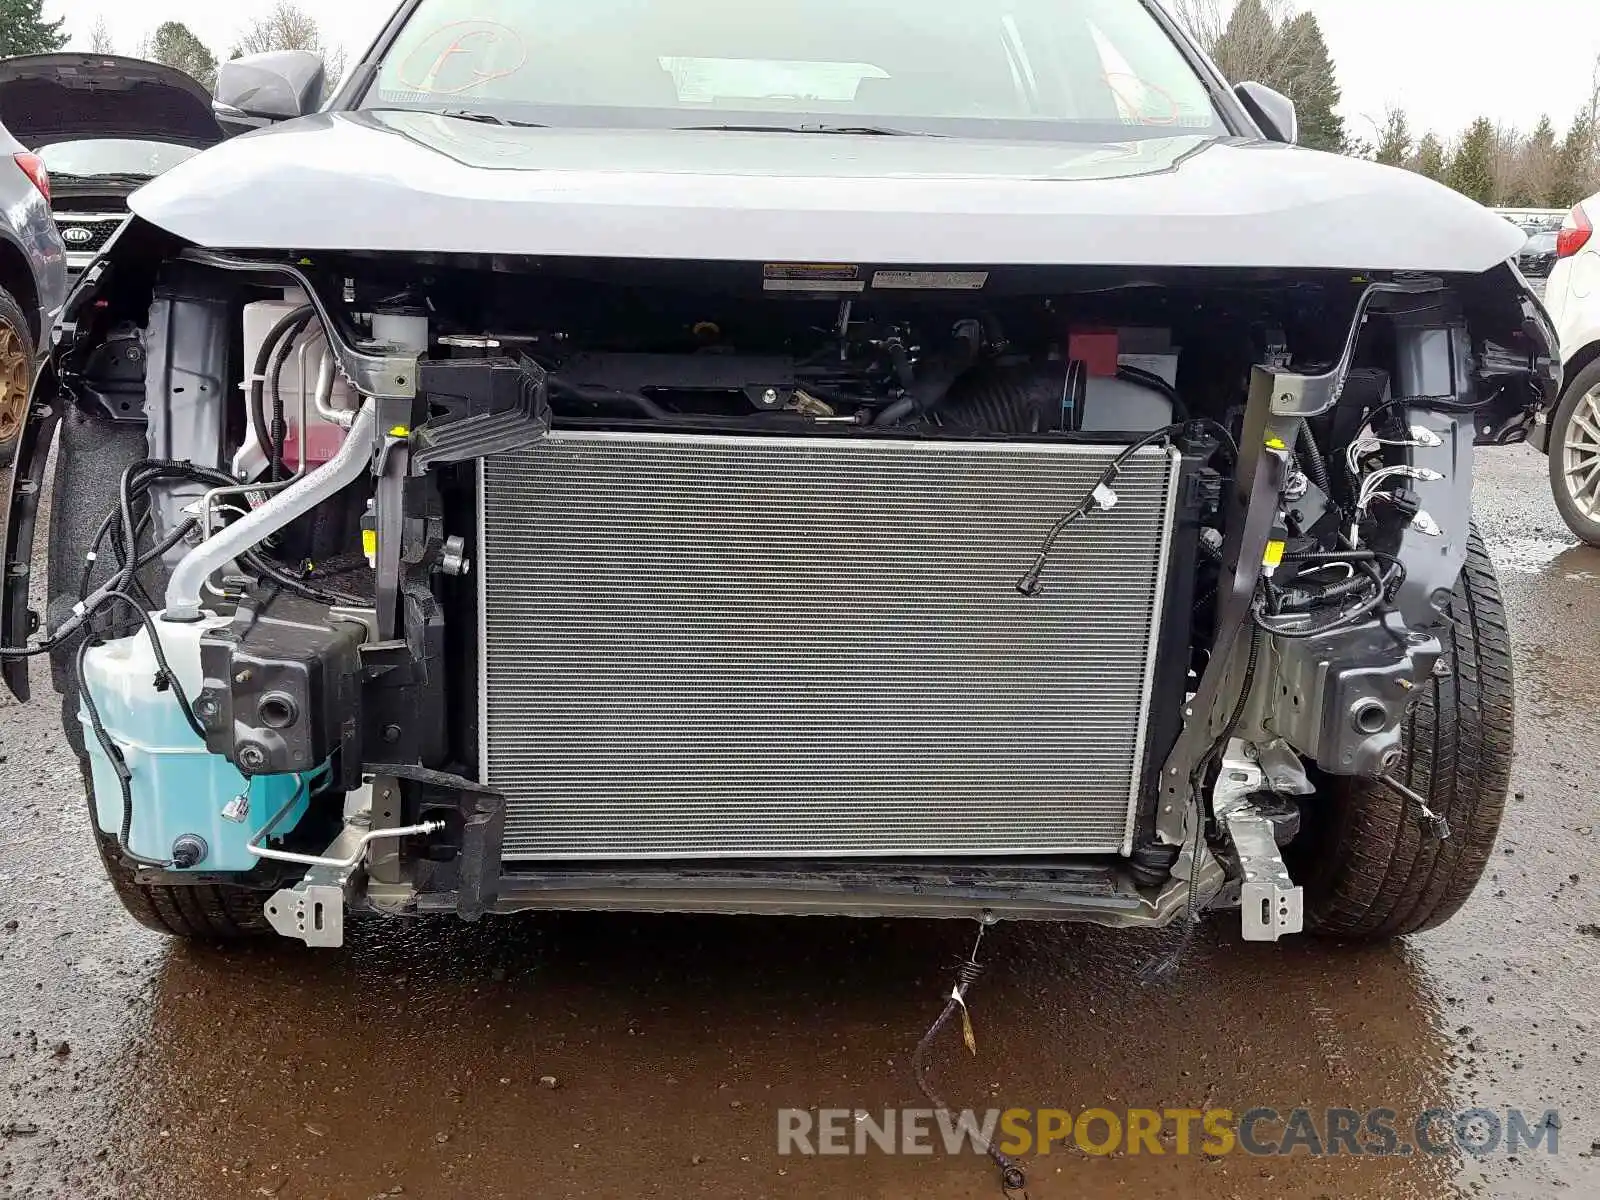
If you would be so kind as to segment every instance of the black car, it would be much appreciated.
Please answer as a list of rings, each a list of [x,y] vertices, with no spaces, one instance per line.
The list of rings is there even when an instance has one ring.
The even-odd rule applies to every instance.
[[[0,120],[27,149],[39,155],[51,176],[54,214],[74,274],[84,269],[127,218],[127,197],[139,187],[225,137],[211,110],[211,96],[203,85],[179,70],[151,62],[116,56],[67,53],[17,57],[0,62]]]
[[[1532,233],[1518,256],[1518,265],[1525,276],[1545,278],[1549,276],[1557,260],[1557,231],[1545,230]]]

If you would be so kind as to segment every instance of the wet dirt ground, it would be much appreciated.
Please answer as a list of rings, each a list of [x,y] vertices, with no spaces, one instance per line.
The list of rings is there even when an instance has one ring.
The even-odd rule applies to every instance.
[[[790,1197],[947,1198],[998,1196],[997,1174],[974,1155],[803,1157],[777,1154],[777,1109],[920,1107],[909,1073],[911,1051],[945,997],[973,930],[959,923],[559,915],[459,925],[444,920],[363,927],[343,951],[310,951],[282,942],[222,950],[170,944],[125,920],[94,860],[76,768],[57,736],[53,692],[36,667],[34,705],[0,704],[0,1196],[212,1198]],[[989,971],[972,992],[977,1057],[950,1030],[937,1051],[940,1090],[959,1107],[1396,1109],[1399,1130],[1426,1108],[1561,1111],[1558,1153],[1326,1158],[1187,1155],[1093,1157],[1075,1148],[1028,1161],[1031,1197],[1600,1197],[1600,700],[1600,551],[1576,547],[1553,509],[1541,457],[1517,448],[1484,455],[1478,513],[1502,573],[1516,637],[1519,740],[1512,801],[1489,876],[1461,915],[1445,929],[1379,949],[1351,949],[1294,939],[1275,947],[1241,945],[1232,917],[1209,918],[1175,979],[1142,987],[1135,973],[1180,936],[1030,925],[1002,925],[984,944]]]

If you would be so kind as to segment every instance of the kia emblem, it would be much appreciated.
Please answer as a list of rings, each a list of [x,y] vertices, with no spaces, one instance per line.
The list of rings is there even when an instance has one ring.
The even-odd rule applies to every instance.
[[[93,240],[94,234],[92,230],[84,227],[70,227],[62,231],[63,242],[73,245],[83,245]]]

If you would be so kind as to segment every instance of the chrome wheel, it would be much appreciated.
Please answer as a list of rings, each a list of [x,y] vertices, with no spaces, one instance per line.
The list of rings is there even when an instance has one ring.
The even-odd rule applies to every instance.
[[[1592,520],[1600,520],[1600,385],[1582,395],[1573,410],[1563,438],[1562,457],[1563,476],[1568,494],[1581,513]]]
[[[0,446],[4,446],[15,440],[20,433],[26,413],[29,383],[29,353],[23,339],[8,325],[0,324]]]

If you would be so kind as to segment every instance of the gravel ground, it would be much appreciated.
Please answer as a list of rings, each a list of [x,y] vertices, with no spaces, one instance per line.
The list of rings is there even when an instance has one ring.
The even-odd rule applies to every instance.
[[[555,915],[462,926],[436,921],[363,926],[344,950],[313,952],[280,942],[223,950],[169,944],[124,920],[94,860],[76,768],[60,741],[46,672],[37,670],[31,707],[0,700],[0,1196],[235,1198],[757,1197],[994,1197],[996,1175],[972,1156],[800,1158],[777,1155],[775,1109],[818,1105],[871,1110],[919,1103],[908,1074],[910,1051],[942,1001],[971,930],[947,923]],[[1241,945],[1231,919],[1207,920],[1180,974],[1164,986],[1140,987],[1135,971],[1174,942],[1176,931],[1122,935],[1085,927],[1004,925],[985,943],[990,970],[972,996],[979,1054],[967,1056],[954,1034],[940,1053],[941,1089],[961,1106],[1391,1108],[1410,1115],[1432,1106],[1562,1111],[1559,1154],[1374,1158],[1092,1157],[1075,1150],[1030,1162],[1030,1196],[1391,1197],[1600,1195],[1600,1074],[1593,1049],[1600,1022],[1600,773],[1594,681],[1600,668],[1600,552],[1575,546],[1553,510],[1541,457],[1519,449],[1483,454],[1478,513],[1502,574],[1516,637],[1519,743],[1513,798],[1489,878],[1447,928],[1380,949],[1346,949],[1295,939],[1274,947]]]

